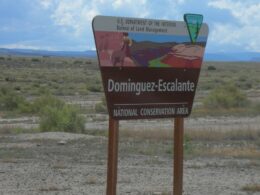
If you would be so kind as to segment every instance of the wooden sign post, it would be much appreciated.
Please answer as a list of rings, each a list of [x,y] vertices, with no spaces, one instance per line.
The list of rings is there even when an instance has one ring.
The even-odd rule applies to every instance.
[[[174,177],[173,188],[174,195],[180,195],[182,194],[183,186],[183,152],[184,154],[183,148],[183,144],[184,126],[184,119],[182,118],[175,118],[174,123],[174,155],[173,159],[174,165],[173,173]]]
[[[117,176],[118,162],[118,148],[119,128],[119,121],[111,118],[109,118],[109,127],[108,146],[108,150],[107,175],[107,195],[116,195]]]
[[[184,18],[186,22],[148,19],[116,17],[106,16],[96,16],[93,20],[93,29],[100,67],[109,116],[108,164],[107,179],[107,195],[116,195],[118,152],[119,126],[119,120],[142,119],[169,118],[175,118],[174,133],[174,195],[182,195],[183,165],[183,133],[184,129],[183,118],[189,116],[191,112],[196,89],[208,35],[208,28],[206,24],[202,24],[203,17],[199,15],[186,14]]]
[[[109,118],[109,130],[108,149],[107,180],[107,195],[116,195],[117,178],[118,160],[118,149],[119,127],[119,121],[111,118]],[[174,195],[180,195],[182,194],[183,186],[183,146],[184,124],[184,119],[182,118],[175,118],[174,123],[174,154],[173,158],[174,166],[173,172],[174,178],[173,189]]]

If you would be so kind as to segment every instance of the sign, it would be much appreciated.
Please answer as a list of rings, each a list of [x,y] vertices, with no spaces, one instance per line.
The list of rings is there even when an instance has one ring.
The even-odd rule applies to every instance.
[[[208,28],[206,24],[198,25],[196,33],[189,23],[190,19],[187,16],[188,28],[185,22],[147,19],[117,17],[97,16],[93,20],[93,29],[98,57],[107,104],[110,117],[117,120],[124,119],[140,119],[178,117],[187,117],[191,112],[196,89],[208,34]],[[192,34],[192,43],[189,34]]]

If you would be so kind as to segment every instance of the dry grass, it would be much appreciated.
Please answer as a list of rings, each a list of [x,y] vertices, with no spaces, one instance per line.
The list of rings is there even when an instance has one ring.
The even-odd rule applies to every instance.
[[[148,139],[163,140],[172,140],[173,138],[173,131],[167,130],[138,130],[126,129],[122,129],[124,130],[120,130],[120,136],[130,138]]]
[[[0,162],[3,163],[18,163],[18,159],[10,158],[3,158],[5,159],[0,159]]]
[[[56,186],[47,186],[49,187],[44,187],[39,189],[39,191],[44,192],[51,192],[60,191],[64,191],[71,190],[71,188],[66,188],[64,187],[60,188]]]
[[[61,162],[58,162],[54,164],[52,168],[55,169],[64,169],[68,168],[65,163]]]
[[[260,130],[252,130],[248,129],[236,130],[218,131],[206,130],[190,130],[188,129],[185,133],[190,139],[195,140],[202,141],[200,140],[209,141],[214,141],[233,140],[245,140],[243,141],[250,140],[248,141],[256,140],[260,140]]]
[[[97,184],[98,180],[95,176],[89,176],[86,181],[85,183],[91,185]]]
[[[6,124],[8,125],[4,125],[0,127],[0,135],[16,134],[25,133],[32,133],[39,132],[39,129],[35,128],[23,128],[13,125],[15,126],[10,125]]]
[[[260,148],[258,143],[260,143],[260,131],[247,129],[243,130],[229,130],[225,131],[207,130],[203,130],[187,129],[186,131],[185,129],[184,146],[186,154],[190,155],[214,157],[216,156],[221,157],[227,157],[255,159],[260,159]],[[120,130],[120,137],[137,139],[142,140],[154,140],[163,145],[168,141],[173,139],[173,130],[137,130],[124,129]],[[148,149],[142,148],[139,153],[147,155],[153,155],[154,151],[150,145]],[[172,152],[172,148],[168,151]]]
[[[244,191],[251,192],[260,192],[260,184],[249,184],[245,186],[241,189]]]
[[[217,141],[232,140],[236,141],[237,140],[245,140],[254,141],[260,140],[260,130],[252,130],[248,129],[238,130],[230,130],[224,131],[208,130],[186,129],[185,132],[185,136],[194,141]],[[124,130],[120,130],[120,136],[130,138],[148,139],[163,140],[172,140],[173,138],[173,130],[142,130],[122,129]]]
[[[260,161],[258,160],[251,160],[249,164],[251,166],[256,167],[260,167]]]
[[[202,150],[204,151],[199,151],[199,152],[201,155],[212,156],[232,157],[237,158],[250,158],[248,159],[255,158],[260,159],[260,150],[254,146],[235,147],[227,147],[223,146],[225,147],[211,148]]]

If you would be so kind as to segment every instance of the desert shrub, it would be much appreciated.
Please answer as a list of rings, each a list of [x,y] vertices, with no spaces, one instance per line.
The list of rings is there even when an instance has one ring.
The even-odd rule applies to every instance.
[[[31,61],[34,62],[40,62],[40,59],[36,58],[32,58]]]
[[[107,109],[106,105],[105,105],[101,102],[97,103],[95,105],[95,111],[98,113],[107,113]]]
[[[185,134],[184,137],[184,153],[187,155],[192,153],[192,147],[191,138],[189,136]]]
[[[81,60],[76,60],[72,63],[77,64],[83,64],[83,61]]]
[[[15,82],[16,80],[16,78],[14,77],[8,76],[10,77],[5,77],[5,81],[8,82]]]
[[[40,130],[43,131],[57,131],[72,132],[79,133],[84,131],[85,120],[84,119],[79,113],[78,109],[70,105],[62,105],[64,106],[58,105],[60,106],[48,106],[44,107],[41,113],[40,120]]]
[[[240,75],[238,79],[238,81],[243,82],[244,82],[249,78],[245,75]]]
[[[21,89],[21,87],[20,86],[16,86],[13,88],[17,91],[20,91]]]
[[[75,106],[71,105],[66,105],[65,102],[47,93],[36,99],[31,103],[24,98],[24,97],[19,95],[10,89],[4,88],[0,88],[0,110],[5,111],[11,111],[17,113],[34,113],[40,116],[40,131],[54,131],[77,132],[83,132],[84,128],[85,120],[80,114],[79,110]]]
[[[79,109],[72,105],[68,105],[63,101],[47,92],[45,94],[38,98],[34,101],[33,106],[34,112],[39,113],[40,117],[40,130],[43,131],[54,131],[75,132],[83,132],[84,130],[84,126],[85,122],[84,118],[80,115],[79,110]]]
[[[260,103],[254,103],[256,104],[252,105],[253,107],[253,111],[257,114],[259,114],[260,112]]]
[[[46,107],[61,108],[65,106],[65,102],[59,99],[54,96],[53,96],[47,92],[45,92],[47,93],[34,100],[33,104],[32,108],[33,106],[33,112],[36,113],[41,113],[45,108]]]
[[[91,60],[87,60],[86,63],[87,64],[92,64],[92,61]]]
[[[105,97],[103,97],[101,102],[95,104],[95,112],[98,113],[107,113],[107,107]]]
[[[5,60],[5,58],[4,57],[0,57],[0,60]]]
[[[94,85],[88,86],[87,89],[88,91],[93,92],[101,92],[102,90],[102,86],[98,84],[96,84]]]
[[[216,70],[216,67],[211,65],[212,66],[208,66],[208,70]]]
[[[31,105],[24,97],[19,95],[14,91],[8,88],[3,88],[3,86],[0,90],[0,109],[4,111],[13,111],[21,113],[30,113],[32,108]]]
[[[206,108],[222,108],[226,109],[243,107],[247,105],[248,105],[249,101],[247,99],[246,95],[240,91],[239,90],[236,86],[230,84],[226,84],[217,88],[210,92],[210,94],[205,99],[203,103]]]
[[[87,83],[87,90],[93,92],[102,92],[103,88],[102,86],[100,77],[98,75],[94,75]]]
[[[236,84],[237,87],[241,89],[246,90],[250,89],[254,86],[253,85],[250,81],[246,81],[244,82],[240,82]]]

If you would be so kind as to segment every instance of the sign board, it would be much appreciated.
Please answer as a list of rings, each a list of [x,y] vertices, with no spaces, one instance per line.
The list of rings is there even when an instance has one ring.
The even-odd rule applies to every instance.
[[[101,16],[96,16],[93,20],[93,29],[103,83],[109,114],[111,118],[119,120],[124,119],[147,119],[152,118],[187,117],[191,112],[196,89],[199,76],[208,34],[208,26],[202,23],[198,29],[197,26],[188,29],[186,22],[133,18]]]

